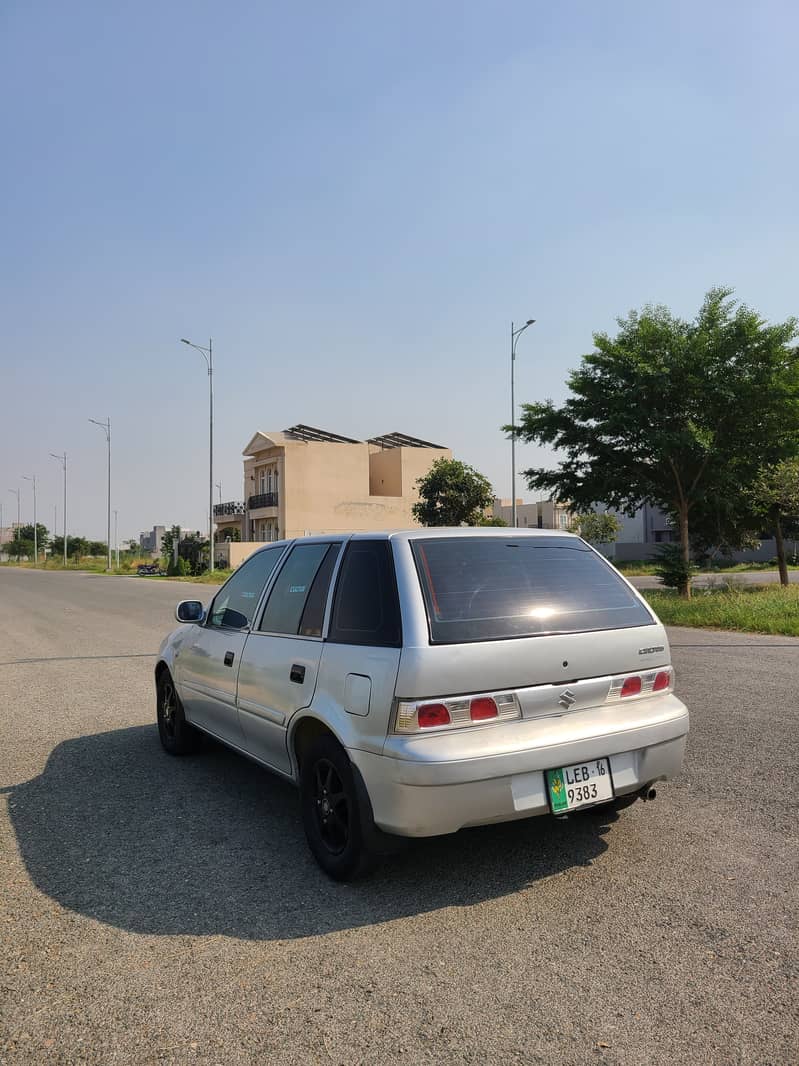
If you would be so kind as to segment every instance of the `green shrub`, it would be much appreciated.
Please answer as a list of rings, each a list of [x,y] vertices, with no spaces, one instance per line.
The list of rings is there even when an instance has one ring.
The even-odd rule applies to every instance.
[[[690,583],[691,576],[696,572],[696,566],[690,562],[686,564],[682,556],[681,545],[672,543],[660,545],[655,566],[655,573],[665,587],[681,590],[686,588]]]

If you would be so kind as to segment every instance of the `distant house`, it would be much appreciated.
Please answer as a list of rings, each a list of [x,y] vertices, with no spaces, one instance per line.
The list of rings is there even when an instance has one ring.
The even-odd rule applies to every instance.
[[[418,526],[410,510],[419,497],[415,485],[438,458],[452,458],[450,449],[396,431],[362,441],[298,423],[284,431],[258,431],[244,448],[244,486],[241,500],[215,504],[214,513],[218,541],[223,543],[235,529],[243,542],[263,542],[319,533],[381,530]]]
[[[601,548],[610,557],[620,560],[645,558],[656,554],[658,544],[679,540],[678,534],[668,516],[658,508],[647,504],[638,509],[633,516],[628,516],[601,503],[592,508],[597,512],[612,514],[618,519],[622,527],[616,542]],[[573,508],[566,502],[548,499],[530,503],[517,500],[517,528],[568,529],[573,519]],[[510,524],[512,513],[511,500],[495,499],[492,513]]]
[[[571,512],[567,504],[552,500],[543,500],[531,503],[525,503],[517,498],[516,515],[516,528],[560,529],[564,530],[568,528],[571,522]],[[493,508],[493,515],[503,519],[509,526],[512,521],[512,500],[495,498]]]
[[[165,526],[159,525],[154,527],[150,532],[142,532],[139,536],[140,551],[156,555],[160,555],[162,547],[163,537],[166,530]]]

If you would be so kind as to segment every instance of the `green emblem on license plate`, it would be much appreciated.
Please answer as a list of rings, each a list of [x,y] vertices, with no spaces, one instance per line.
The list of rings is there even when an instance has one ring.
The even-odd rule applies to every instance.
[[[562,768],[547,772],[550,798],[553,812],[558,812],[568,808],[568,799],[564,781]]]

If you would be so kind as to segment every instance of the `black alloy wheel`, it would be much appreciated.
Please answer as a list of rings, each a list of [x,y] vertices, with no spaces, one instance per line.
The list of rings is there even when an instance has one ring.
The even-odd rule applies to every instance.
[[[157,679],[157,722],[160,741],[165,750],[172,755],[183,755],[196,751],[200,745],[201,739],[199,732],[186,721],[182,706],[172,678],[168,671],[164,670]]]
[[[314,790],[317,825],[320,837],[331,854],[339,855],[346,849],[350,833],[350,809],[347,797],[335,766],[327,758],[320,758],[314,765]]]
[[[370,826],[363,823],[369,816],[360,801],[353,771],[348,755],[331,734],[315,738],[303,754],[300,771],[300,794],[303,825],[309,847],[320,866],[328,875],[337,880],[346,881],[365,873],[372,866],[374,857],[364,840]]]

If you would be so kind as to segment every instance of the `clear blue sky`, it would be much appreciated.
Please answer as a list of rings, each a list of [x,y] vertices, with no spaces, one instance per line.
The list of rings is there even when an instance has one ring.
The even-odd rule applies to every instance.
[[[207,478],[207,382],[201,357],[177,341],[215,339],[217,393],[217,472],[226,500],[242,496],[241,450],[256,429],[282,429],[299,420],[359,438],[395,429],[445,444],[489,476],[499,494],[509,496],[509,447],[498,427],[509,419],[508,331],[510,318],[539,320],[519,341],[517,397],[562,399],[566,373],[591,346],[591,335],[632,307],[659,301],[690,317],[709,286],[724,283],[773,321],[797,312],[799,69],[796,57],[799,11],[794,3],[398,2],[72,4],[7,0],[0,12],[0,96],[2,109],[0,347],[0,491],[5,521],[17,514],[10,488],[23,487],[23,518],[32,518],[31,490],[20,474],[39,474],[39,514],[48,526],[61,496],[60,469],[48,452],[68,451],[71,469],[69,530],[94,537],[105,535],[105,440],[88,418],[113,420],[114,492],[122,538],[159,523],[205,524]],[[552,457],[522,445],[520,468]]]

